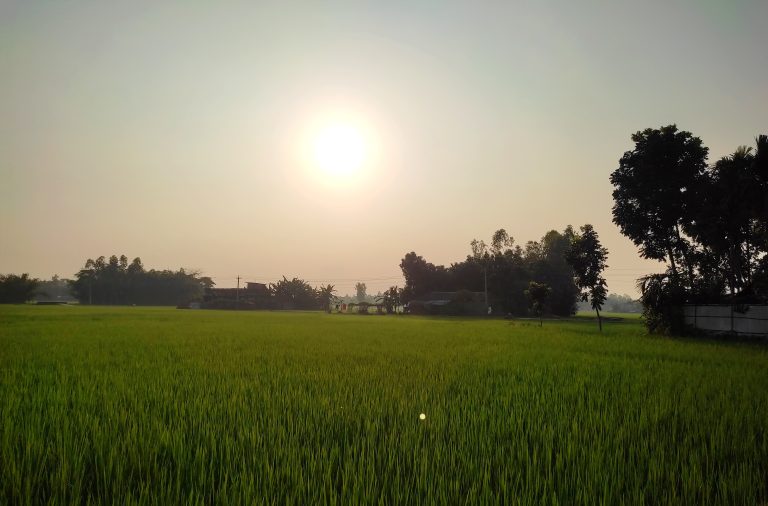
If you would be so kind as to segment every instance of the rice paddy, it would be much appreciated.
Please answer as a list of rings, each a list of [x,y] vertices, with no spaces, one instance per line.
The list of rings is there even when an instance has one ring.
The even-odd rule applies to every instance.
[[[173,504],[177,503],[352,504],[760,504],[768,500],[768,347],[753,344],[667,339],[648,336],[637,319],[606,323],[602,336],[592,321],[536,322],[475,319],[340,315],[309,313],[186,311],[163,308],[0,306],[0,504],[89,503]]]

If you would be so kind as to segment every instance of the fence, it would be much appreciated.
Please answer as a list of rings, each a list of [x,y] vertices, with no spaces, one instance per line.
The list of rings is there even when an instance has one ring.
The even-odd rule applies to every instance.
[[[714,333],[730,333],[740,335],[768,337],[768,306],[764,305],[684,305],[683,310],[685,323],[699,330]]]

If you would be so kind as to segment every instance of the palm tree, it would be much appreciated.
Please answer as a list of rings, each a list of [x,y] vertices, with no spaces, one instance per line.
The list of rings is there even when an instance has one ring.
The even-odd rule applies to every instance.
[[[336,298],[334,294],[336,291],[334,285],[329,284],[326,286],[320,286],[317,290],[317,294],[318,300],[325,311],[330,312],[330,308],[332,303]]]

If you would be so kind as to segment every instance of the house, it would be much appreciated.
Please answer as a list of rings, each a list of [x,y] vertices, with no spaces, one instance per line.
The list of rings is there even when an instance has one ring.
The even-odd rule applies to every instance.
[[[270,292],[268,287],[265,283],[247,282],[244,288],[210,288],[205,291],[202,308],[234,308],[237,301],[239,308],[265,308],[269,307]]]
[[[234,300],[238,298],[241,299],[250,299],[260,297],[264,297],[269,295],[269,290],[266,284],[254,282],[247,282],[245,288],[211,288],[205,291],[205,301],[216,299],[229,299]]]

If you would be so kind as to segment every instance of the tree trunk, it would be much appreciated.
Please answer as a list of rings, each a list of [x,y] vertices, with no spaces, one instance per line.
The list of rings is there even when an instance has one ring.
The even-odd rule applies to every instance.
[[[674,278],[676,282],[678,279],[678,274],[676,265],[671,245],[667,245],[667,253],[670,260],[670,267],[672,271],[673,278]]]
[[[748,232],[745,239],[746,250],[745,254],[746,260],[746,281],[751,287],[752,281],[752,260],[750,242],[750,236]]]
[[[693,286],[694,282],[694,278],[693,267],[690,261],[689,256],[687,252],[683,251],[682,254],[685,265],[688,272],[689,280],[689,286]],[[678,225],[675,225],[675,229],[679,247],[683,243]]]
[[[598,320],[599,328],[600,332],[602,332],[602,325],[601,316],[598,308],[595,308]]]

